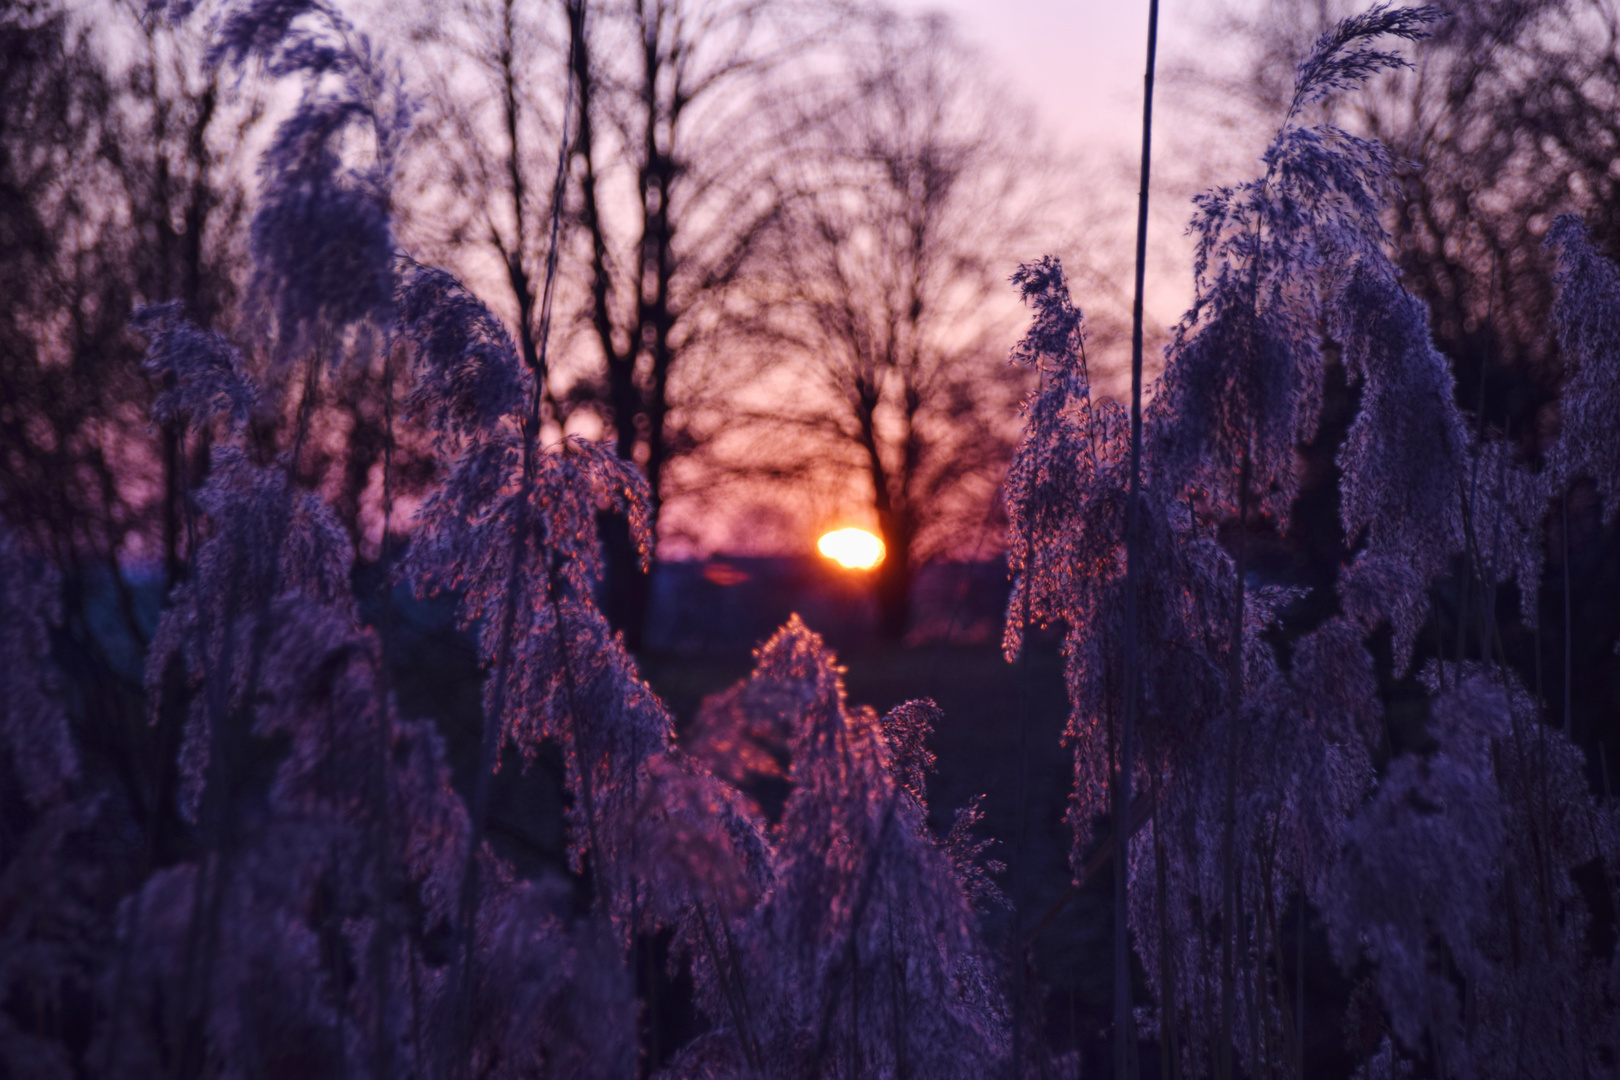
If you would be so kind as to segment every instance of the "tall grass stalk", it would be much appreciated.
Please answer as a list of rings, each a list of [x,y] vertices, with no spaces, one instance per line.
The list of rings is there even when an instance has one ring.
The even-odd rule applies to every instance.
[[[1121,1080],[1131,1077],[1132,1024],[1128,911],[1130,829],[1126,819],[1130,808],[1135,729],[1140,677],[1139,646],[1138,578],[1141,572],[1139,488],[1141,467],[1144,290],[1150,183],[1152,116],[1159,0],[1150,0],[1144,83],[1142,133],[1135,256],[1132,335],[1130,429],[1130,454],[1125,541],[1125,626],[1123,648],[1123,696],[1118,776],[1114,809],[1114,988],[1115,1014],[1114,1076]]]

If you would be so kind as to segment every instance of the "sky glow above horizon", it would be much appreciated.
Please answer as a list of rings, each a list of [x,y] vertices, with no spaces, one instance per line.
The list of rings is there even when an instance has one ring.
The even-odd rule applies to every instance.
[[[1017,97],[1033,106],[1046,129],[1069,149],[1101,155],[1121,154],[1134,166],[1139,150],[1143,75],[1149,0],[934,0],[901,0],[901,6],[914,12],[937,11],[949,17],[963,38],[979,50],[994,71],[1005,77]],[[1155,94],[1155,144],[1177,135],[1178,116],[1166,107],[1164,76],[1179,64],[1209,61],[1210,28],[1220,13],[1242,5],[1218,0],[1160,0],[1158,58],[1159,84]]]

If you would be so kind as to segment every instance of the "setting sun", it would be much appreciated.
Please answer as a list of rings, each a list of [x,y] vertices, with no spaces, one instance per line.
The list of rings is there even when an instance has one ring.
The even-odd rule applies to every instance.
[[[818,542],[818,550],[824,556],[849,569],[872,569],[884,559],[885,550],[882,541],[871,533],[859,528],[845,528],[825,533]]]

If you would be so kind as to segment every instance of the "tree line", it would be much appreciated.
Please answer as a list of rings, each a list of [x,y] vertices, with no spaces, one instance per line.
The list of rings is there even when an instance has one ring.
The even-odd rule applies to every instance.
[[[542,321],[552,328],[541,405],[548,438],[575,431],[606,442],[647,476],[658,535],[702,548],[728,540],[712,523],[727,505],[787,518],[767,543],[802,547],[815,525],[805,506],[841,507],[881,533],[891,555],[878,579],[886,632],[904,633],[914,564],[950,552],[965,530],[982,532],[1014,433],[1009,419],[1021,384],[996,355],[1010,312],[996,284],[1017,261],[1013,249],[1055,229],[1037,179],[1046,156],[1032,128],[942,20],[905,18],[878,8],[675,0],[638,5],[488,3],[380,14],[371,47],[399,69],[410,123],[388,155],[389,208],[402,248],[451,267],[508,322],[523,357],[538,360]],[[260,75],[225,74],[199,22],[172,23],[148,5],[109,2],[87,8],[28,2],[7,14],[9,99],[5,138],[9,247],[5,512],[68,562],[122,577],[122,566],[160,561],[173,582],[188,562],[180,505],[206,475],[207,455],[182,463],[172,429],[149,440],[139,402],[148,399],[127,317],[140,304],[178,302],[191,317],[239,336],[266,326],[265,285],[245,272],[255,213],[270,196],[252,160],[287,105]],[[378,554],[382,455],[392,453],[398,495],[424,490],[431,464],[420,446],[384,444],[399,388],[382,357],[311,399],[306,481],[330,495],[362,551]],[[648,597],[622,519],[605,519],[612,619],[637,646]],[[272,382],[287,378],[292,353],[321,346],[289,331],[273,348],[248,350]],[[251,420],[262,454],[282,451],[298,420],[262,407]],[[304,217],[310,190],[288,190],[286,231],[335,233],[357,224]],[[357,287],[336,251],[321,288],[337,295]],[[539,293],[549,258],[558,262],[550,307]]]

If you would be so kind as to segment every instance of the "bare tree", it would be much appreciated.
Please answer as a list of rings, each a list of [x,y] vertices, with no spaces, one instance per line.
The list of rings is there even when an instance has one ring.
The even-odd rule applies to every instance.
[[[844,92],[813,91],[797,106],[804,121],[789,123],[795,168],[792,193],[769,233],[748,283],[758,347],[796,382],[773,411],[756,411],[749,446],[733,456],[749,470],[820,476],[867,505],[888,552],[876,575],[881,632],[896,639],[908,629],[910,581],[919,562],[945,553],[969,554],[987,521],[1013,438],[1023,377],[1003,362],[1013,292],[1004,283],[1022,254],[1054,246],[1054,236],[1041,234],[1041,171],[1032,134],[940,18],[876,17],[867,34],[849,43],[829,80]]]
[[[546,250],[544,230],[551,177],[557,167],[556,149],[568,83],[566,10],[563,4],[519,3],[515,0],[464,0],[457,4],[430,6],[412,34],[425,61],[426,108],[415,129],[410,182],[415,198],[402,203],[407,228],[423,247],[454,260],[470,279],[478,282],[514,327],[514,337],[526,362],[533,366],[538,354],[538,280]]]
[[[594,415],[622,458],[637,462],[647,474],[655,516],[664,500],[668,465],[693,446],[680,398],[684,369],[715,349],[727,326],[719,311],[763,230],[781,211],[772,173],[780,149],[759,108],[786,60],[805,55],[833,9],[773,4],[757,0],[651,0],[595,6],[576,0],[540,10],[508,0],[468,0],[451,27],[430,35],[447,48],[435,84],[431,172],[455,223],[443,238],[499,297],[526,357],[536,353],[537,294],[547,197],[557,162],[552,150],[565,111],[578,121],[568,155],[571,178],[559,303],[576,318],[561,325],[564,377],[548,371],[547,412],[559,426],[575,415]],[[647,590],[622,523],[608,522],[609,614],[634,645],[639,641]]]
[[[139,38],[122,75],[123,107],[109,116],[118,125],[117,140],[109,144],[110,158],[131,209],[138,244],[149,247],[145,258],[133,259],[138,297],[145,302],[178,301],[190,317],[205,323],[216,321],[234,301],[233,283],[221,264],[221,244],[209,245],[210,232],[231,234],[244,214],[245,188],[222,167],[213,142],[227,122],[217,74],[204,58],[204,44],[196,32],[150,16],[138,4],[112,4]],[[177,428],[170,422],[162,430],[162,539],[165,580],[172,584],[181,573],[181,506],[186,487]]]

